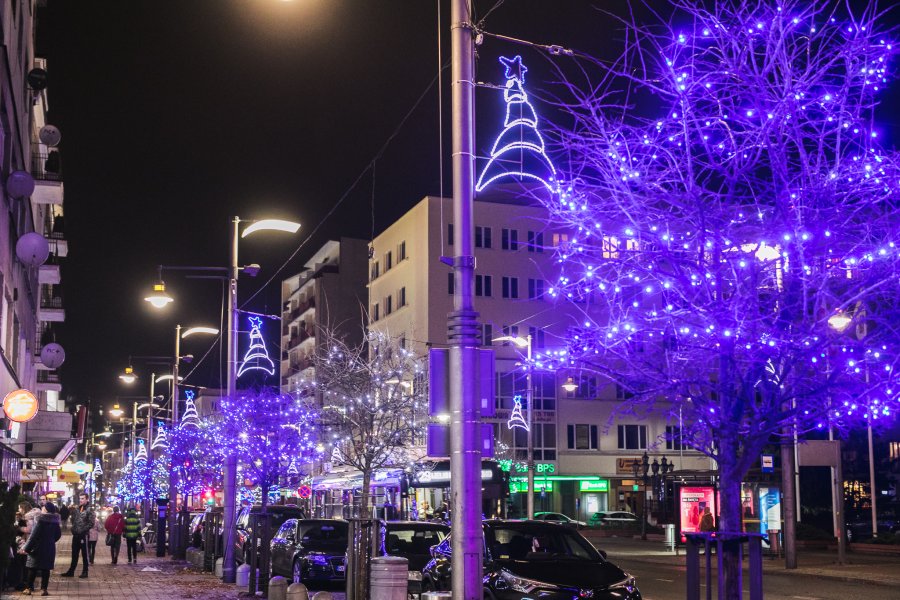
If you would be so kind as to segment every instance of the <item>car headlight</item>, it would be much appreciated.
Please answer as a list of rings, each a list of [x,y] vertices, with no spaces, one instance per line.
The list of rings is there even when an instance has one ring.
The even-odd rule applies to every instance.
[[[515,591],[525,593],[529,593],[538,588],[553,590],[558,587],[550,584],[517,576],[502,568],[500,574],[501,579],[507,584],[509,588]]]
[[[313,555],[308,558],[313,564],[321,566],[327,566],[328,562],[327,558],[322,555]]]
[[[613,584],[606,589],[615,590],[624,590],[631,593],[636,589],[635,578],[629,576],[622,580]]]

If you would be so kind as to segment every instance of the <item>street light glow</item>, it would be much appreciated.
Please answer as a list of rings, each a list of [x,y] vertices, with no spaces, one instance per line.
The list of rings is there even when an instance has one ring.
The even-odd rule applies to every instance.
[[[124,383],[128,384],[132,384],[137,378],[136,374],[134,373],[133,368],[130,366],[126,367],[124,373],[120,374],[119,377]]]
[[[120,408],[119,404],[115,404],[113,408],[109,410],[109,414],[113,417],[116,418],[120,418],[124,413],[124,411]]]
[[[520,348],[524,348],[528,346],[528,340],[519,336],[502,336],[491,340],[494,342],[511,342]]]
[[[169,374],[165,374],[167,375],[162,375],[158,377],[155,379],[155,383],[160,383],[166,381],[170,381],[173,379],[173,375]],[[179,376],[179,382],[183,381],[183,377]]]
[[[154,284],[152,293],[144,298],[144,300],[150,303],[154,307],[158,309],[165,308],[170,303],[175,300],[165,291],[165,283],[161,282]]]
[[[574,382],[573,377],[568,377],[566,381],[562,386],[562,387],[566,392],[573,393],[578,389],[578,384]]]
[[[829,326],[834,330],[841,333],[847,329],[852,322],[852,318],[843,311],[839,309],[836,313],[829,317],[827,321]]]
[[[219,335],[219,330],[215,328],[202,326],[198,326],[196,327],[192,327],[184,331],[181,335],[182,339],[189,337],[190,335],[202,333],[206,334],[215,335]]]
[[[241,238],[245,238],[255,232],[263,230],[281,231],[289,233],[296,233],[301,226],[299,223],[280,219],[262,219],[254,222],[241,233]]]

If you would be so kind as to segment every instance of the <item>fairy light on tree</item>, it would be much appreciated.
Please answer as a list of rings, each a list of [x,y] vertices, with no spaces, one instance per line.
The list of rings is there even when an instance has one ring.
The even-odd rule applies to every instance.
[[[320,397],[322,404],[322,421],[331,450],[332,461],[358,469],[362,474],[362,494],[360,505],[364,512],[368,507],[371,481],[375,470],[390,467],[405,467],[424,456],[424,433],[427,422],[427,393],[422,360],[385,333],[369,332],[366,342],[352,346],[329,330],[321,330],[322,349],[314,358],[316,380],[300,382],[299,395],[307,397]]]
[[[626,49],[614,63],[594,62],[562,86],[569,120],[554,131],[568,182],[553,199],[540,198],[550,210],[552,226],[572,232],[557,252],[561,273],[550,294],[579,303],[584,317],[572,330],[567,351],[536,360],[595,371],[624,387],[630,397],[623,409],[681,412],[681,441],[717,460],[723,531],[741,531],[741,481],[771,439],[832,427],[842,429],[892,418],[898,390],[894,377],[898,284],[898,156],[882,147],[873,115],[879,96],[892,74],[888,64],[896,50],[874,7],[849,16],[843,3],[786,0],[778,3],[718,2],[709,11],[697,0],[678,0],[672,18],[646,26],[622,20]],[[828,320],[840,308],[867,331],[865,336],[841,334],[829,327]],[[728,598],[740,598],[737,560],[729,556],[726,568]]]

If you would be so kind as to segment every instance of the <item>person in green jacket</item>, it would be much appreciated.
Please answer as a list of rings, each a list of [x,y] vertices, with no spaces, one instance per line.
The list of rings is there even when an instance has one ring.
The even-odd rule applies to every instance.
[[[136,513],[134,507],[129,507],[125,521],[124,537],[127,545],[127,549],[128,563],[137,562],[137,542],[140,536],[141,525],[140,520]]]

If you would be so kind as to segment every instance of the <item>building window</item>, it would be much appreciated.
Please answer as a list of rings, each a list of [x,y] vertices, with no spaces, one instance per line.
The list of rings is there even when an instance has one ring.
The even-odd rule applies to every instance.
[[[545,348],[545,334],[543,330],[535,327],[529,327],[529,334],[532,339],[532,347],[535,349],[541,349]]]
[[[452,223],[448,223],[447,228],[447,245],[454,245],[454,226]]]
[[[492,276],[488,275],[475,275],[475,296],[492,297]]]
[[[536,252],[543,253],[543,233],[539,232],[527,231],[527,248],[529,252]]]
[[[398,293],[398,308],[406,307],[407,303],[406,294],[406,287],[401,287]]]
[[[682,439],[680,429],[679,427],[670,425],[666,427],[666,450],[682,450]]]
[[[502,329],[503,331],[503,336],[510,337],[518,337],[519,333],[519,328],[515,325],[504,325]],[[512,343],[507,341],[502,343],[504,346],[508,346]]]
[[[557,247],[563,244],[567,244],[569,240],[569,234],[565,233],[554,233],[552,238],[553,242],[553,247]]]
[[[518,278],[514,277],[502,277],[502,297],[505,298],[518,299]]]
[[[455,291],[455,273],[451,271],[448,274],[448,283],[447,281],[448,294],[452,295]]]
[[[492,248],[492,229],[488,227],[475,226],[475,248]]]
[[[377,322],[379,320],[380,316],[380,308],[378,303],[373,304],[372,313],[372,320],[373,322]]]
[[[398,262],[405,260],[407,258],[406,251],[406,242],[402,241],[398,246],[398,252],[397,256]]]
[[[544,295],[544,280],[540,279],[534,279],[528,278],[528,298],[531,300],[539,300],[543,299]]]
[[[392,258],[392,253],[393,252],[389,251],[385,253],[385,272],[386,272],[391,269],[393,265]]]
[[[579,375],[571,377],[578,385],[577,389],[571,392],[567,391],[564,392],[567,398],[579,398],[592,399],[597,397],[598,391],[597,378],[590,375]]]
[[[598,450],[598,426],[586,424],[571,424],[567,426],[567,440],[569,449],[578,450]]]
[[[618,449],[623,450],[642,450],[647,448],[647,427],[643,425],[618,425]]]
[[[393,309],[392,296],[387,296],[384,300],[385,309],[384,312],[385,316],[392,314]]]
[[[602,254],[603,258],[611,259],[618,258],[619,242],[617,238],[612,236],[603,236],[602,245]]]
[[[515,229],[509,229],[503,228],[501,232],[501,248],[504,250],[509,250],[514,251],[518,249],[518,231]]]
[[[492,324],[486,324],[481,324],[480,329],[480,345],[485,346],[491,346],[493,338],[493,331]]]
[[[374,280],[378,278],[380,274],[379,267],[379,263],[380,262],[376,261],[372,263],[371,272],[371,280]]]
[[[407,342],[405,334],[401,334],[399,338],[399,347],[406,350]]]

